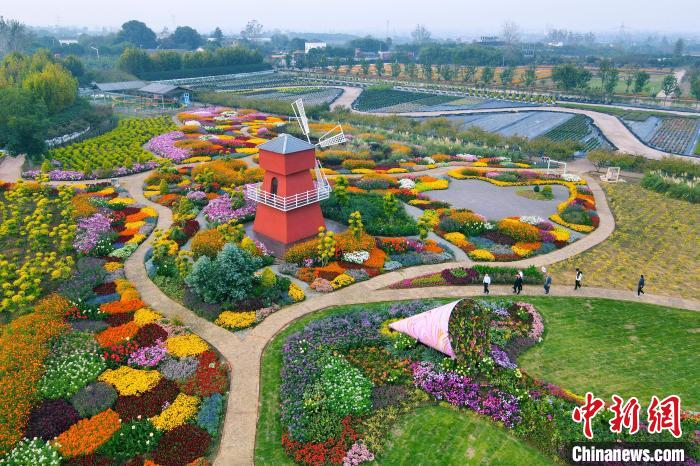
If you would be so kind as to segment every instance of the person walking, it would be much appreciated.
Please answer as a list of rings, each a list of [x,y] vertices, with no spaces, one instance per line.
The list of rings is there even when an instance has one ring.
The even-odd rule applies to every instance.
[[[581,281],[583,276],[582,271],[578,268],[576,268],[575,285],[574,290],[581,288]]]
[[[516,276],[513,288],[514,293],[519,294],[520,294],[523,288],[523,279],[520,273],[519,272]]]
[[[643,289],[645,285],[645,279],[643,274],[642,274],[638,282],[637,295],[639,296],[642,294],[644,294],[644,290]]]
[[[483,281],[484,292],[485,294],[489,294],[490,293],[489,288],[489,286],[491,282],[491,278],[487,272],[484,276]]]
[[[552,279],[551,274],[548,273],[545,278],[544,285],[545,294],[549,294],[552,281]]]

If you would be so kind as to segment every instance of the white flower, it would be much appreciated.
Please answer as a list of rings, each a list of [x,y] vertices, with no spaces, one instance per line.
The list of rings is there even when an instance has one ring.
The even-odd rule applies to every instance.
[[[577,182],[581,181],[581,177],[577,175],[567,173],[562,175],[562,179],[568,182]]]
[[[415,188],[416,184],[414,181],[408,178],[403,178],[399,180],[399,187],[402,189],[411,189]]]
[[[360,251],[347,252],[343,254],[343,260],[347,262],[361,264],[368,260],[370,256],[369,252],[362,250]]]
[[[423,160],[425,162],[428,164],[434,164],[436,163],[434,159],[430,157],[424,157]]]

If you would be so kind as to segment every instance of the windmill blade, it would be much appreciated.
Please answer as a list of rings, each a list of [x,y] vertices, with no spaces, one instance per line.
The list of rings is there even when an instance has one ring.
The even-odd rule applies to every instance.
[[[306,115],[304,106],[302,98],[299,98],[292,103],[292,107],[295,114],[295,117],[300,126],[302,132],[307,138],[309,141],[310,133],[308,119]]]
[[[322,148],[325,148],[347,142],[347,139],[340,123],[333,128],[320,137],[317,145]]]

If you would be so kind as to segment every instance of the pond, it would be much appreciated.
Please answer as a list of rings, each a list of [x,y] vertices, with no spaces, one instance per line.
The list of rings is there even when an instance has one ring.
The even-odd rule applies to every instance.
[[[426,193],[433,199],[450,203],[455,208],[469,209],[484,216],[488,219],[496,220],[510,216],[538,216],[546,218],[555,213],[558,204],[567,199],[569,194],[568,189],[561,185],[551,185],[554,196],[553,200],[536,200],[524,198],[515,192],[520,189],[532,189],[532,186],[526,186],[500,187],[485,181],[477,180],[450,180],[450,187],[446,190],[439,190]]]

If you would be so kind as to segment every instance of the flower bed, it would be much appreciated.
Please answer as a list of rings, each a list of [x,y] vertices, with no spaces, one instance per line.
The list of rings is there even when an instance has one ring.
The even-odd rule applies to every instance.
[[[153,461],[159,464],[186,464],[206,456],[219,433],[223,402],[228,385],[228,368],[204,341],[185,328],[147,307],[132,284],[124,278],[123,261],[127,254],[117,253],[132,243],[134,247],[148,234],[139,229],[152,225],[156,211],[142,207],[106,185],[78,187],[74,200],[86,216],[79,218],[74,243],[79,256],[71,275],[53,294],[36,304],[32,312],[0,328],[0,342],[3,346],[0,379],[0,417],[5,420],[0,431],[0,464],[59,464],[69,461],[93,464],[132,464]]]
[[[409,279],[405,279],[390,285],[386,288],[397,289],[444,286],[481,285],[483,281],[484,274],[488,273],[491,279],[491,284],[512,284],[515,276],[519,270],[515,268],[505,267],[491,267],[482,265],[478,265],[470,268],[463,267],[453,268],[446,268],[439,272],[423,275]],[[525,284],[541,284],[544,278],[543,274],[533,266],[521,270],[524,276],[523,280]]]
[[[281,376],[279,414],[282,427],[280,442],[287,455],[298,464],[312,465],[331,464],[360,464],[381,456],[387,446],[386,441],[400,416],[424,404],[447,403],[458,409],[472,411],[539,449],[546,455],[560,462],[565,443],[585,440],[580,428],[571,429],[571,411],[583,401],[581,397],[565,389],[531,378],[517,367],[517,355],[541,341],[544,330],[543,320],[533,305],[521,302],[461,300],[453,309],[449,323],[449,335],[455,349],[455,360],[389,328],[387,324],[425,311],[435,306],[430,302],[410,302],[373,306],[370,311],[361,305],[312,320],[284,340],[281,353]],[[655,437],[644,430],[634,435],[612,434],[605,428],[610,415],[601,413],[605,426],[595,431],[608,441],[632,441],[649,440]],[[698,420],[685,424],[684,435],[691,439]]]

